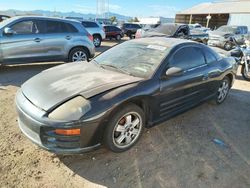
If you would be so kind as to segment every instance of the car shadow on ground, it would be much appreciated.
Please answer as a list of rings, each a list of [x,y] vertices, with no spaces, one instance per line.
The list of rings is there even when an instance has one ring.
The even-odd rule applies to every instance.
[[[0,68],[0,86],[6,86],[10,85],[19,87],[26,81],[37,74],[45,70],[58,65],[62,64],[64,62],[60,62],[56,63],[55,62],[51,63],[43,63],[35,64],[37,63],[20,65],[2,66]]]
[[[99,185],[110,187],[214,187],[250,187],[250,182],[249,178],[250,174],[250,140],[249,142],[250,129],[249,124],[250,120],[246,112],[249,111],[250,103],[245,102],[247,97],[250,98],[250,92],[233,89],[225,102],[219,106],[208,103],[206,103],[172,119],[150,129],[144,130],[144,134],[136,146],[126,152],[117,154],[109,151],[104,148],[88,153],[80,155],[59,156],[60,160],[77,175]],[[215,138],[223,141],[225,145],[219,145],[213,141]]]

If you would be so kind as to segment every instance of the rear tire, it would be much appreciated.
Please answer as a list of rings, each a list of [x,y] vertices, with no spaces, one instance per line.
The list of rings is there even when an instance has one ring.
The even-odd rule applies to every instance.
[[[94,35],[93,38],[93,43],[95,47],[100,47],[101,46],[102,38],[98,35]]]
[[[224,48],[227,52],[228,51],[232,50],[233,46],[231,42],[226,42],[225,46],[224,44]]]
[[[117,35],[116,36],[116,40],[119,41],[121,40],[121,35],[119,34]]]
[[[73,49],[72,49],[69,54],[69,58],[68,61],[71,62],[78,62],[89,61],[89,54],[86,49],[85,49],[81,47],[77,47]]]
[[[136,105],[131,103],[127,105],[120,108],[111,118],[104,133],[104,143],[106,147],[110,150],[114,152],[122,152],[126,151],[136,144],[140,137],[143,131],[143,128],[145,124],[145,117],[144,113],[142,109]]]

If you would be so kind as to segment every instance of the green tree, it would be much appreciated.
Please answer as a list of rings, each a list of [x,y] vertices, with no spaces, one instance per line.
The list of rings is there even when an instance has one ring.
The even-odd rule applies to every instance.
[[[111,16],[113,17],[110,17],[110,20],[112,23],[117,22],[117,18],[115,16]]]
[[[139,22],[139,20],[136,16],[133,21],[134,22]]]

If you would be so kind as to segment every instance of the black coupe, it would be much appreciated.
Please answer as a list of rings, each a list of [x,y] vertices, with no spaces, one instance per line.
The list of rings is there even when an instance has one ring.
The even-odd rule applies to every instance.
[[[102,144],[114,152],[121,152],[127,150],[135,144],[141,136],[144,127],[151,127],[193,107],[209,99],[219,104],[225,100],[234,81],[237,67],[233,58],[223,58],[210,48],[202,44],[179,39],[155,37],[128,41],[114,47],[98,56],[90,62],[65,64],[43,71],[23,84],[16,97],[16,102],[19,119],[19,126],[23,133],[35,143],[48,150],[57,153],[79,153],[91,150]]]

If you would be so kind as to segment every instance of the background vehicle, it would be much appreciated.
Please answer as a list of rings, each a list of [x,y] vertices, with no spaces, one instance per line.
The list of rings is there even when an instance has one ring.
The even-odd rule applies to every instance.
[[[245,37],[249,36],[248,35],[248,27],[246,26],[225,26],[227,25],[219,27],[217,30],[216,30],[209,32],[209,38],[208,45],[220,47],[228,51],[232,49],[234,47],[234,43],[229,39],[233,38],[236,40],[239,45],[245,44],[244,43]]]
[[[120,39],[124,37],[124,35],[121,29],[115,26],[104,26],[105,34],[106,34],[106,38],[111,39],[113,38],[119,41]]]
[[[190,30],[194,30],[195,32],[195,30],[205,32],[206,33],[210,31],[210,28],[203,27],[201,24],[195,23],[197,24],[190,24],[188,25]]]
[[[7,19],[10,18],[9,16],[5,15],[0,15],[0,22],[2,22],[2,21]]]
[[[93,42],[95,46],[96,47],[97,47],[101,46],[101,42],[106,38],[105,32],[102,26],[93,21],[83,21],[81,22],[86,29],[93,37]]]
[[[138,30],[138,32],[136,34],[136,38],[153,37],[158,36],[162,36],[176,38],[188,39],[206,44],[208,39],[208,34],[205,33],[201,31],[192,31],[190,30],[188,25],[184,24],[169,23],[167,24],[161,24],[154,28],[153,28],[146,30]]]
[[[92,41],[92,37],[83,27],[80,22],[62,19],[43,17],[23,16],[25,17],[14,17],[6,20],[0,23],[0,60],[1,64],[5,64],[29,62],[56,61],[83,61],[93,57],[95,53],[95,49]]]
[[[135,35],[138,29],[141,29],[141,26],[139,24],[129,23],[126,23],[122,24],[121,28],[122,32],[130,38],[133,38]]]
[[[245,80],[250,81],[250,41],[246,40],[244,45],[239,45],[235,39],[233,38],[231,39],[235,46],[235,49],[234,49],[230,51],[230,55],[236,58],[237,62],[242,65],[241,72],[242,75]]]
[[[115,152],[125,151],[132,147],[139,139],[145,127],[151,127],[193,107],[209,99],[213,100],[220,105],[226,98],[235,78],[236,70],[234,58],[222,58],[206,45],[179,39],[155,37],[127,41],[112,48],[99,55],[89,63],[76,63],[55,67],[40,73],[23,84],[16,97],[16,103],[19,116],[19,125],[24,134],[42,147],[51,151],[59,153],[77,153],[97,148],[101,143],[106,145],[111,150]],[[51,87],[44,88],[45,84]]]

